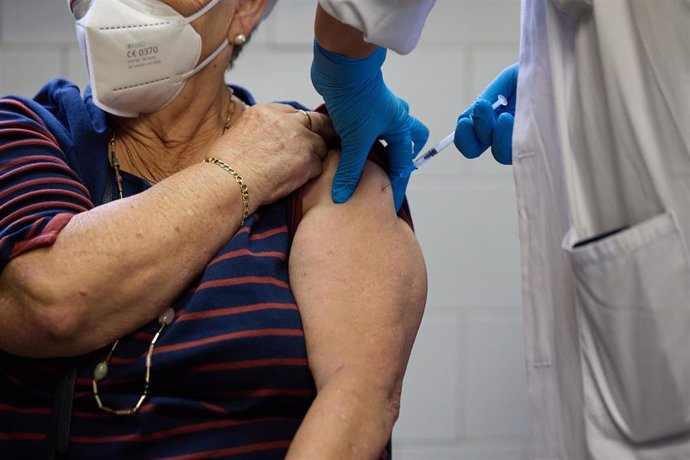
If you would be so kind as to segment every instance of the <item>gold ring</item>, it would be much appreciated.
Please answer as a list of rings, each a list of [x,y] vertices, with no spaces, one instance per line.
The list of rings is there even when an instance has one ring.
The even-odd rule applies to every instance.
[[[303,110],[298,110],[299,112],[304,114],[305,115],[306,115],[308,122],[308,128],[311,132],[312,128],[312,121],[311,117],[307,111]]]

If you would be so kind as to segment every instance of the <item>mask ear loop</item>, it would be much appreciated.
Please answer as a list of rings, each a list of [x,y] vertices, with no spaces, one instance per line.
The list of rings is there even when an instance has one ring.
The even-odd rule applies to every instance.
[[[222,52],[229,43],[229,42],[226,38],[217,49],[198,66],[188,72],[172,77],[173,80],[177,82],[186,82],[186,80],[190,78],[205,67]],[[156,110],[160,110],[166,106],[176,98],[184,88],[185,84],[182,84],[176,92],[174,96],[167,102]]]
[[[229,44],[227,37],[212,54],[206,58],[203,62],[190,71],[182,74],[176,75],[173,77],[174,81],[185,81],[203,69],[225,49]],[[180,24],[188,24],[202,16],[217,5],[222,0],[212,0],[211,2],[192,15],[180,20]]]
[[[175,81],[186,80],[190,78],[204,68],[220,54],[229,44],[227,37],[214,52],[210,55],[200,64],[190,71],[177,75],[173,77]]]

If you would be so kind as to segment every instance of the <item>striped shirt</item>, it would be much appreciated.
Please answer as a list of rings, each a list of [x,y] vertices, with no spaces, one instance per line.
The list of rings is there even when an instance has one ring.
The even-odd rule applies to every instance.
[[[70,459],[194,459],[201,458],[282,459],[316,392],[308,367],[302,322],[288,280],[288,252],[291,245],[290,223],[293,196],[258,210],[210,262],[205,270],[175,303],[175,321],[164,330],[153,355],[151,393],[137,416],[116,417],[98,410],[90,386],[95,365],[106,357],[107,349],[74,359],[25,359],[0,351],[0,459],[44,459],[58,371],[66,362],[78,364],[72,417],[69,455]],[[62,79],[48,83],[33,100],[11,97],[0,100],[0,270],[14,257],[36,248],[49,246],[71,217],[115,198],[114,179],[107,160],[108,129],[104,113],[94,106],[88,88],[83,99],[74,85]],[[158,324],[153,323],[122,339],[111,360],[108,376],[99,385],[99,392],[106,406],[127,408],[133,406],[143,389],[146,350]],[[146,182],[123,172],[126,197],[147,189]],[[251,105],[252,97],[238,87],[235,92]]]

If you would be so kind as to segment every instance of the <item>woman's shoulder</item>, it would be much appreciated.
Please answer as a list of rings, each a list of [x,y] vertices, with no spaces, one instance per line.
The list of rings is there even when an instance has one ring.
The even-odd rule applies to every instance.
[[[36,94],[33,98],[17,95],[9,95],[0,97],[0,122],[22,122],[30,125],[38,124],[46,128],[56,139],[61,145],[70,144],[76,134],[87,132],[104,133],[107,128],[105,114],[92,103],[91,90],[87,87],[83,97],[77,85],[65,79],[59,78],[47,82]]]
[[[0,149],[4,150],[0,158],[0,168],[17,161],[25,162],[37,157],[51,157],[58,162],[62,162],[71,169],[95,197],[102,188],[103,176],[107,173],[107,154],[97,155],[99,151],[107,152],[108,128],[106,114],[93,103],[90,88],[86,88],[83,96],[76,85],[65,79],[54,79],[45,84],[33,98],[16,95],[0,96]]]
[[[364,213],[370,215],[395,217],[392,192],[388,175],[388,166],[381,144],[376,143],[372,148],[356,190],[357,200],[351,199],[348,206],[333,206],[331,189],[340,160],[340,149],[334,149],[330,151],[324,162],[321,175],[313,179],[296,191],[290,223],[294,233],[305,214],[311,209],[317,207],[331,207],[339,210],[340,218],[347,218],[347,213],[358,214]],[[396,215],[414,230],[412,219],[406,198]]]

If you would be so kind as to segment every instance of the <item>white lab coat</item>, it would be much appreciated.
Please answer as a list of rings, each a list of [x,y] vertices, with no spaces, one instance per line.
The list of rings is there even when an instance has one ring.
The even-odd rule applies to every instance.
[[[321,7],[333,17],[364,32],[364,37],[366,41],[392,50],[400,54],[407,54],[415,48],[419,40],[426,19],[436,0],[318,0]]]
[[[540,460],[670,460],[690,458],[690,190],[690,0],[523,0],[520,69],[513,152],[522,250],[523,296],[533,458]],[[373,26],[385,12],[375,8],[354,15],[355,5],[370,1],[348,1],[352,16],[363,18],[354,25],[374,36]],[[408,28],[388,26],[384,29],[390,40],[404,41]],[[415,43],[426,16],[418,16],[412,35]],[[409,7],[405,24],[416,19]],[[384,0],[370,0],[374,3],[392,5]]]
[[[522,10],[522,37],[513,158],[520,220],[527,365],[534,458],[567,460],[690,459],[690,204],[690,0],[524,0]],[[613,232],[595,241],[586,241]]]

